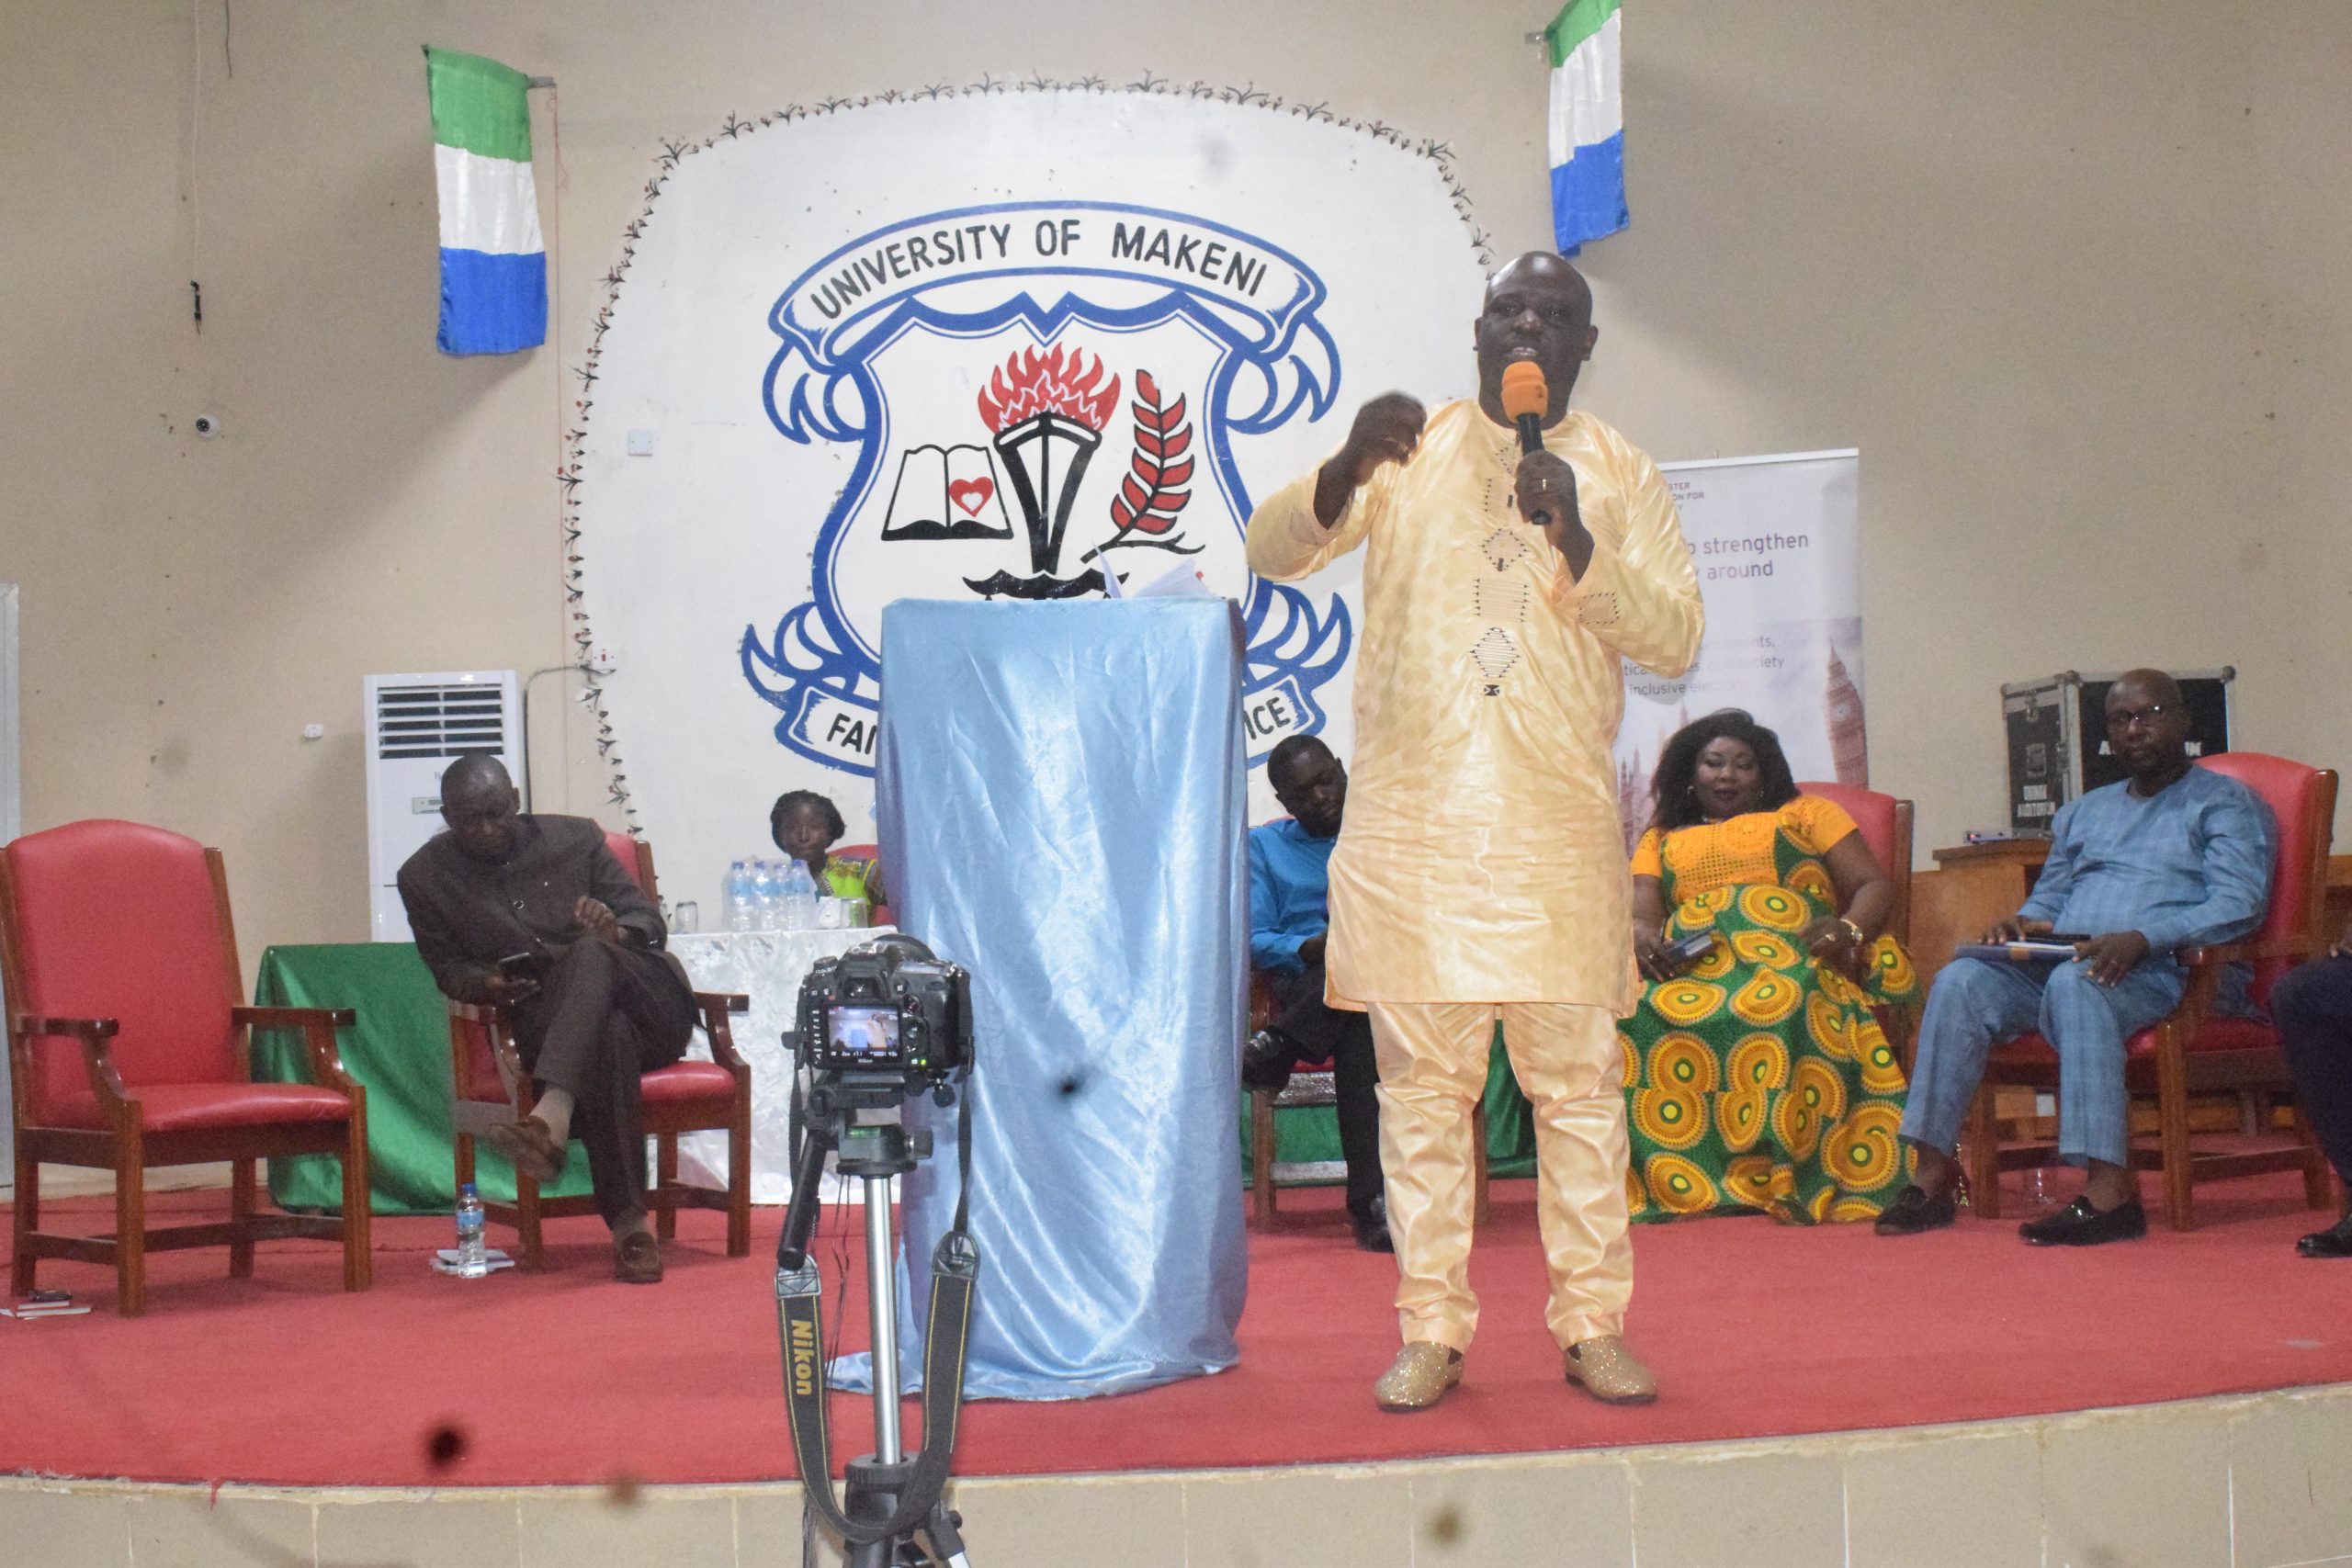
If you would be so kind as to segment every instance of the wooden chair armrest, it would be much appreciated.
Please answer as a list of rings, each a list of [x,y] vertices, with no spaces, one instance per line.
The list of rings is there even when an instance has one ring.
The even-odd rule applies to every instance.
[[[2308,938],[2301,935],[2263,940],[2245,939],[2236,942],[2180,949],[2176,956],[2189,970],[2280,957],[2301,959],[2315,955],[2322,948]]]
[[[82,1046],[85,1070],[94,1094],[107,1122],[118,1124],[131,1102],[110,1057],[110,1040],[119,1032],[119,1021],[106,1018],[82,1019],[51,1015],[19,1014],[14,1021],[11,1032],[23,1041],[37,1037],[77,1038]]]
[[[747,994],[697,992],[692,994],[712,1050],[713,1060],[741,1077],[748,1073],[750,1067],[733,1045],[729,1014],[749,1012],[750,999]]]
[[[103,1042],[119,1032],[119,1022],[112,1018],[85,1019],[22,1014],[15,1020],[16,1032],[25,1037],[71,1037],[82,1040],[85,1045],[103,1047]]]
[[[356,1023],[356,1010],[345,1009],[285,1007],[238,1007],[232,1010],[232,1024],[248,1028],[300,1029],[313,1076],[318,1085],[350,1095],[362,1087],[346,1070],[339,1054],[337,1029]]]
[[[333,1028],[345,1027],[356,1023],[356,1010],[348,1009],[252,1006],[232,1008],[232,1022],[241,1025],[268,1028],[308,1028],[315,1022]]]

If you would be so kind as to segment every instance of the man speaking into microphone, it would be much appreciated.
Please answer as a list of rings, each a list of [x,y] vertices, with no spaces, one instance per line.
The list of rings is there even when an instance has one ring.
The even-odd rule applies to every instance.
[[[1540,1218],[1550,1286],[1547,1324],[1564,1351],[1566,1379],[1611,1403],[1652,1399],[1656,1382],[1622,1340],[1632,1275],[1625,1190],[1628,1155],[1616,1021],[1638,997],[1611,748],[1623,704],[1620,655],[1664,676],[1679,675],[1696,658],[1704,618],[1672,497],[1653,462],[1607,424],[1566,404],[1597,338],[1587,282],[1562,256],[1538,251],[1493,274],[1474,327],[1480,393],[1430,412],[1400,391],[1367,402],[1337,455],[1261,505],[1247,530],[1250,566],[1276,581],[1300,579],[1364,545],[1364,627],[1354,676],[1355,764],[1347,818],[1330,862],[1327,983],[1333,1004],[1368,1010],[1379,1069],[1382,1147],[1403,1348],[1374,1390],[1383,1409],[1422,1410],[1460,1382],[1477,1316],[1466,1273],[1473,1223],[1473,1117],[1498,1017],[1538,1135]]]

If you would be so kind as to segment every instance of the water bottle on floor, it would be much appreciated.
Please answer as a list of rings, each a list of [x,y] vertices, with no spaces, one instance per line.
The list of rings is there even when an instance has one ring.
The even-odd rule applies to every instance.
[[[460,1189],[456,1212],[458,1242],[455,1272],[463,1279],[485,1278],[490,1271],[484,1238],[484,1208],[473,1182],[466,1182]]]
[[[726,928],[730,931],[746,931],[755,928],[756,909],[749,862],[738,859],[732,863],[723,884]]]
[[[783,929],[796,931],[815,929],[817,924],[817,892],[814,879],[803,861],[795,858],[785,874],[780,887],[785,914]]]

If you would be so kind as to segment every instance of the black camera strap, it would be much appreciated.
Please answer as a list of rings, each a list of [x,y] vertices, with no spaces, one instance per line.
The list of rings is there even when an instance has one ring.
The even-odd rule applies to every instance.
[[[967,1230],[971,1155],[969,1080],[960,1095],[957,1122],[959,1193],[952,1224],[933,1253],[931,1298],[924,1348],[923,1442],[893,1513],[885,1520],[854,1520],[842,1511],[831,1481],[819,1269],[805,1255],[797,1267],[779,1267],[776,1286],[787,1413],[797,1468],[808,1502],[847,1543],[871,1544],[903,1536],[923,1524],[939,1502],[949,1473],[960,1408],[980,1253]]]

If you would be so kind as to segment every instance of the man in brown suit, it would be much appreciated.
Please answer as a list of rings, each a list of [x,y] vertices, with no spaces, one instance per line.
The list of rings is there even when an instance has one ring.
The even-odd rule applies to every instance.
[[[531,1116],[491,1130],[490,1142],[520,1168],[547,1182],[560,1174],[571,1135],[587,1147],[597,1207],[614,1235],[616,1278],[628,1282],[657,1282],[662,1271],[658,1242],[647,1220],[645,1146],[639,1077],[680,1060],[692,1034],[695,1012],[683,968],[663,948],[667,933],[659,913],[608,851],[601,826],[586,818],[521,814],[509,775],[495,757],[473,754],[453,761],[441,779],[443,818],[448,826],[403,863],[397,880],[420,953],[444,994],[461,1001],[510,1006],[516,1047],[539,1093]]]

